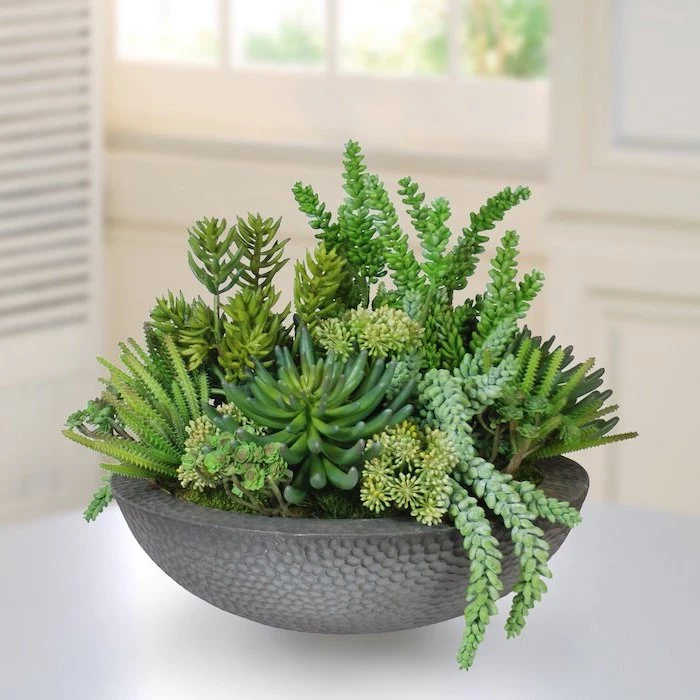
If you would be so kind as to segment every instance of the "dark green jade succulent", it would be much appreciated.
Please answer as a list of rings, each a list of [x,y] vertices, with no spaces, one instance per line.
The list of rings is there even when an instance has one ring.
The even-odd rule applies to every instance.
[[[251,421],[268,429],[267,435],[246,437],[262,445],[281,443],[280,454],[295,471],[294,479],[284,490],[285,500],[295,504],[303,503],[309,488],[322,489],[329,485],[342,490],[351,490],[357,485],[364,456],[366,440],[389,426],[402,421],[411,415],[414,407],[408,402],[416,387],[415,380],[409,381],[390,402],[387,397],[396,367],[396,361],[385,362],[382,358],[369,362],[366,349],[347,359],[336,357],[332,350],[324,357],[318,357],[307,329],[302,327],[299,332],[298,360],[294,358],[289,348],[276,348],[276,377],[258,363],[245,384],[221,383],[227,400]],[[246,429],[241,427],[238,434],[242,436]]]

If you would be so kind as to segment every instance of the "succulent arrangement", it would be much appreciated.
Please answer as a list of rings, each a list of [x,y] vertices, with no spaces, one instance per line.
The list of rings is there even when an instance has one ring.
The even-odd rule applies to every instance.
[[[317,247],[294,265],[294,306],[281,304],[273,279],[286,262],[279,221],[253,214],[230,225],[223,219],[202,219],[189,230],[189,266],[208,294],[189,300],[171,292],[157,300],[145,327],[143,345],[132,339],[120,345],[120,366],[99,358],[106,371],[103,393],[67,419],[66,437],[107,457],[104,471],[151,481],[177,497],[205,506],[263,516],[330,518],[412,518],[427,527],[443,523],[457,527],[471,565],[466,587],[465,632],[457,657],[460,667],[469,668],[503,588],[500,578],[502,555],[492,531],[494,520],[501,520],[510,533],[521,570],[506,628],[509,637],[520,633],[530,610],[546,590],[549,548],[537,519],[576,526],[580,519],[578,511],[538,489],[540,459],[630,438],[634,433],[612,433],[618,421],[610,390],[601,390],[603,369],[593,370],[593,358],[577,363],[570,348],[533,336],[521,323],[544,281],[537,270],[517,276],[518,235],[506,230],[490,261],[489,282],[483,292],[465,298],[464,291],[498,221],[531,194],[527,187],[506,188],[485,202],[456,237],[448,226],[451,205],[442,197],[429,202],[411,177],[400,179],[398,193],[417,236],[421,254],[418,258],[382,181],[367,170],[359,144],[349,141],[343,159],[344,200],[334,217],[311,186],[295,183],[292,193],[316,234]],[[112,499],[107,477],[84,513],[93,521]]]

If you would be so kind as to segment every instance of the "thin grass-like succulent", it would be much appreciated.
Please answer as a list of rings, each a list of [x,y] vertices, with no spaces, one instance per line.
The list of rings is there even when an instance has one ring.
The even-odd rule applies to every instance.
[[[97,359],[108,370],[108,376],[102,380],[106,387],[98,401],[92,404],[102,407],[96,417],[89,409],[81,415],[73,414],[67,421],[67,427],[63,432],[66,437],[113,460],[101,464],[102,469],[129,477],[154,479],[163,478],[175,478],[184,450],[188,424],[201,416],[209,401],[209,384],[205,373],[188,371],[172,337],[167,335],[162,338],[149,329],[147,333],[148,351],[132,339],[120,345],[121,368],[102,358]],[[88,510],[92,515],[97,501],[103,502],[109,497],[103,487],[96,494],[92,505]]]

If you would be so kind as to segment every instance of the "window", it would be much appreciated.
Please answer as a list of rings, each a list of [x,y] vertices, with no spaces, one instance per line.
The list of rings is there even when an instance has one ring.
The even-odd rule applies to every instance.
[[[295,141],[333,145],[352,136],[388,149],[447,151],[497,148],[543,149],[546,141],[547,70],[550,0],[197,0],[115,0],[109,34],[107,113],[110,130],[196,138]]]
[[[427,1],[423,0],[381,0],[371,3],[341,0],[338,10],[339,62],[342,71],[361,74],[447,75],[449,67],[449,44],[448,17],[449,3],[444,0]]]
[[[239,0],[232,7],[232,25],[231,30],[233,46],[232,59],[233,67],[266,66],[270,68],[324,70],[329,45],[325,33],[325,0],[266,0],[255,2]]]

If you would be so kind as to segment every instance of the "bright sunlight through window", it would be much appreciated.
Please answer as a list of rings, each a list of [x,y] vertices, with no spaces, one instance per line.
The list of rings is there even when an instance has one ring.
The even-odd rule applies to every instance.
[[[135,60],[203,64],[215,64],[218,59],[218,0],[167,0],[119,0],[117,23],[117,49],[119,58],[126,60]]]
[[[273,69],[322,71],[327,69],[349,74],[439,76],[450,73],[485,77],[538,78],[547,74],[550,0],[330,0],[122,0],[117,0],[117,53],[120,60],[232,66],[236,68],[265,67]]]
[[[232,15],[235,19],[232,28],[234,65],[251,66],[251,65],[296,68],[302,67],[320,69],[324,66],[327,52],[325,30],[325,0],[233,0],[232,5]]]

